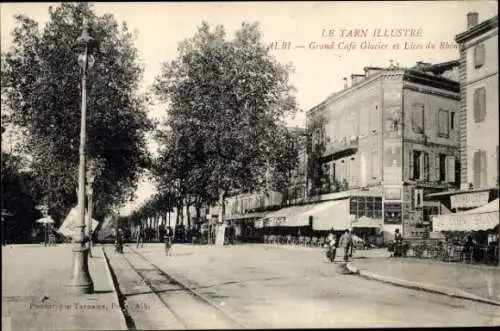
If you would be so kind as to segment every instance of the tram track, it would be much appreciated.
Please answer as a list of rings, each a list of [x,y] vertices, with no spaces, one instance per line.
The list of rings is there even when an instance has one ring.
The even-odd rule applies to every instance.
[[[244,329],[248,328],[239,320],[224,310],[216,303],[191,287],[187,284],[158,266],[136,250],[127,245],[125,246],[130,254],[122,254],[123,258],[130,267],[140,278],[143,284],[147,286],[150,290],[177,321],[181,325],[186,329]]]

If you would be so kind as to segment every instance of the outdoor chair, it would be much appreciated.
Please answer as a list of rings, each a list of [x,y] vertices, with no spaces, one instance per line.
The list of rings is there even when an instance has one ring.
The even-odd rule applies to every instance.
[[[292,235],[287,235],[286,238],[286,244],[290,244],[288,245],[292,244]]]
[[[318,238],[316,237],[312,237],[311,240],[310,245],[316,247],[318,242]]]
[[[311,242],[311,237],[306,237],[304,241],[305,246],[309,246]]]
[[[326,238],[323,237],[319,238],[317,245],[319,247],[323,247],[325,243],[325,239]]]
[[[299,236],[298,241],[298,245],[303,245],[305,242],[305,238],[303,236]]]
[[[292,245],[298,245],[299,241],[299,238],[296,236],[292,236]]]

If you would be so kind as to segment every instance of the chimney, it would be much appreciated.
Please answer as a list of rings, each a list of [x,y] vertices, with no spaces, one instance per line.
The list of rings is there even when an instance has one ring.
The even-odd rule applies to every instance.
[[[474,26],[478,24],[478,13],[476,12],[471,12],[467,14],[467,27],[468,29],[473,27]]]
[[[347,77],[345,77],[343,78],[344,82],[344,89],[347,89],[348,87],[348,82]]]
[[[351,79],[352,85],[353,85],[357,84],[363,80],[366,76],[362,74],[351,74]]]

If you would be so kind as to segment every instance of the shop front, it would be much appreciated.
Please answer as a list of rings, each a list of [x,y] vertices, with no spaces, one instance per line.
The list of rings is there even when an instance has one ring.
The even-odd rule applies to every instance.
[[[483,206],[465,211],[461,212],[442,215],[434,217],[432,223],[433,231],[444,233],[447,240],[458,245],[462,245],[462,253],[471,252],[470,260],[475,260],[479,262],[494,262],[498,265],[500,252],[499,241],[500,235],[499,200],[498,198]]]

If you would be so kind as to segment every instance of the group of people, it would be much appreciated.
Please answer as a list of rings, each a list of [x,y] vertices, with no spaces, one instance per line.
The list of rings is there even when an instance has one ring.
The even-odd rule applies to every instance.
[[[335,259],[335,252],[337,247],[342,249],[344,255],[343,256],[344,261],[347,262],[352,257],[353,249],[353,239],[351,231],[347,229],[344,232],[340,237],[337,244],[336,237],[333,228],[327,238],[327,244],[330,254],[330,259],[332,263]]]

